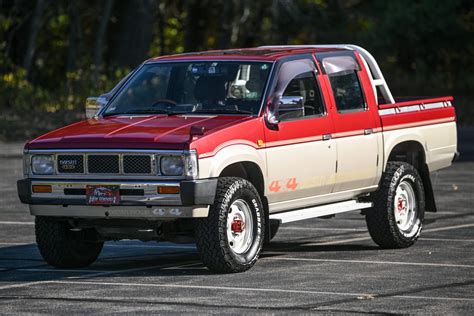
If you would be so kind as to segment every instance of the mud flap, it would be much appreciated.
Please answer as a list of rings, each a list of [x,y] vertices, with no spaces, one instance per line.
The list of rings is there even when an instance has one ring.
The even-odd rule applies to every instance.
[[[425,211],[428,212],[433,212],[433,213],[437,212],[437,210],[435,198],[432,183],[430,178],[430,174],[427,165],[425,164],[422,169],[420,173],[422,180],[425,192]]]

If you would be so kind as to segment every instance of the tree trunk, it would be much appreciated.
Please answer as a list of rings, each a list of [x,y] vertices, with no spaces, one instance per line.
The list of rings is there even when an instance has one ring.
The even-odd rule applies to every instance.
[[[185,24],[185,29],[184,48],[186,52],[190,52],[197,51],[203,47],[204,39],[205,41],[204,25],[203,21],[205,21],[206,17],[207,10],[205,10],[207,5],[206,1],[202,0],[188,0],[186,6],[187,16]]]
[[[27,76],[29,77],[34,56],[36,48],[38,34],[42,24],[43,16],[44,11],[47,6],[47,0],[37,0],[35,8],[32,19],[28,41],[26,52],[24,56],[23,63],[23,67],[26,71]]]
[[[165,55],[166,53],[165,33],[166,21],[166,8],[165,3],[161,3],[159,6],[158,15],[158,29],[159,35],[158,33],[159,39],[159,43],[160,49],[159,51],[161,56]]]
[[[222,13],[220,17],[220,27],[218,33],[217,48],[221,49],[225,49],[230,47],[231,42],[232,30],[232,22],[237,11],[234,4],[235,0],[227,0],[223,1],[221,9],[222,9]]]
[[[153,0],[136,0],[134,1],[122,2],[124,6],[119,19],[120,26],[116,44],[115,57],[115,61],[119,66],[134,67],[141,63],[148,56],[149,50],[153,37],[153,30],[155,13],[157,8],[157,2]]]
[[[94,51],[93,61],[94,67],[95,65],[94,72],[94,80],[98,80],[99,70],[102,66],[102,56],[104,48],[104,42],[108,23],[111,15],[113,4],[113,0],[106,0],[105,2],[101,20],[100,21],[99,28],[97,34]]]
[[[82,32],[80,23],[80,19],[76,1],[70,1],[68,9],[69,9],[70,25],[69,29],[68,48],[67,72],[71,72],[77,69],[78,59],[81,44],[82,36]]]

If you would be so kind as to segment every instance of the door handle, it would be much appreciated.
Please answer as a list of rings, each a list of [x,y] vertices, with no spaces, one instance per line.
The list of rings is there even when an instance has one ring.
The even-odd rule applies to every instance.
[[[366,129],[364,131],[364,135],[369,135],[373,133],[373,129],[371,128]]]
[[[325,141],[332,139],[332,135],[330,134],[325,134],[322,136],[322,140]]]

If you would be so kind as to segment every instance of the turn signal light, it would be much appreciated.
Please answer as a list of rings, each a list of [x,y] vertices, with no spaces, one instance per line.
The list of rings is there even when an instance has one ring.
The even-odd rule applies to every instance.
[[[157,189],[158,193],[161,194],[179,194],[180,192],[180,187],[178,186],[159,186]]]
[[[35,193],[52,193],[52,186],[50,185],[33,185],[32,188],[32,192]]]

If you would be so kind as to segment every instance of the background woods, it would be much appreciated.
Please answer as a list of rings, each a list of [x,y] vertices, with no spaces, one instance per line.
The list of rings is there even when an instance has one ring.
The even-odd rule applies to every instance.
[[[0,140],[26,139],[50,129],[82,118],[84,98],[106,92],[129,71],[151,56],[209,49],[248,47],[267,44],[355,43],[365,47],[376,56],[395,95],[455,95],[460,124],[474,124],[474,109],[468,102],[473,99],[474,77],[473,57],[474,53],[474,9],[472,0],[423,0],[375,1],[365,0],[167,0],[163,1],[147,0],[68,0],[0,0]]]

